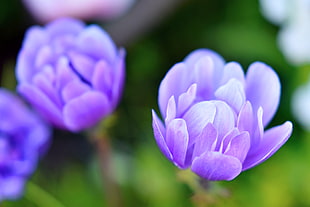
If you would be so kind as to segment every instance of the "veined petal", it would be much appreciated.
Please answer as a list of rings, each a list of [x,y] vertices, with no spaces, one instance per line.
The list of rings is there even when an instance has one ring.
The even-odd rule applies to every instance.
[[[215,95],[218,99],[226,102],[227,103],[238,113],[245,102],[246,98],[245,95],[245,91],[241,82],[233,78],[234,79],[229,80],[226,84],[220,87],[215,91]]]
[[[213,94],[214,86],[213,82],[214,66],[215,68],[212,58],[209,56],[205,56],[200,58],[197,62],[194,67],[193,74],[194,72],[194,78],[193,82],[198,84],[197,85],[197,96],[198,100],[209,100],[212,98]]]
[[[236,62],[228,62],[224,67],[223,76],[221,80],[221,85],[222,85],[226,84],[229,80],[234,79],[239,80],[243,87],[245,84],[245,79],[243,70],[240,64]]]
[[[218,138],[219,143],[220,143],[225,135],[234,128],[236,123],[235,119],[235,115],[233,111],[225,102],[221,101],[211,101],[216,107],[216,114],[214,118],[214,122],[213,123],[218,132]]]
[[[177,166],[181,168],[185,168],[184,163],[185,165],[185,162],[189,138],[188,134],[185,120],[181,119],[174,119],[169,123],[167,127],[166,138],[166,142],[169,149],[172,154],[173,158],[173,160]]]
[[[237,121],[237,127],[239,130],[240,131],[248,131],[252,137],[253,136],[254,136],[253,130],[254,116],[251,103],[248,100],[242,107],[239,113]]]
[[[266,131],[261,141],[260,145],[257,146],[257,149],[251,149],[243,164],[243,170],[246,170],[255,166],[259,164],[267,159],[271,156],[287,141],[290,136],[292,132],[292,123],[288,121],[283,124],[279,126],[274,127]]]
[[[216,112],[216,108],[215,104],[209,101],[203,101],[205,102],[200,102],[194,105],[187,111],[183,117],[184,120],[186,121],[189,134],[189,146],[194,143],[197,138],[208,123],[213,123]]]
[[[259,107],[262,107],[264,112],[263,119],[263,125],[266,126],[274,115],[277,109],[279,103],[280,95],[280,82],[278,77],[276,73],[272,69],[272,68],[264,64],[265,63],[256,62],[251,64],[247,72],[246,77],[246,86],[247,84],[246,93],[247,99],[250,101],[253,107],[253,111],[257,111]]]
[[[177,114],[179,116],[183,115],[183,114],[193,103],[196,97],[197,85],[198,84],[192,84],[188,90],[184,93],[180,95],[178,99]]]
[[[223,153],[226,155],[229,155],[235,157],[239,159],[242,164],[244,161],[250,148],[251,140],[250,141],[250,136],[248,132],[241,132],[240,134],[232,138],[226,149],[227,150]]]
[[[165,116],[168,100],[172,97],[170,96],[178,97],[188,89],[190,85],[189,80],[186,80],[188,76],[187,74],[187,70],[186,65],[182,63],[178,63],[173,66],[166,75],[162,81],[159,88],[158,100],[159,104],[160,111],[163,117]]]
[[[240,161],[235,157],[227,155],[224,155],[218,152],[205,152],[202,156],[198,157],[193,160],[193,163],[191,168],[193,172],[205,179],[212,181],[225,180],[231,180],[238,176],[240,173],[242,169],[242,165]]]
[[[169,99],[166,112],[165,124],[168,125],[170,121],[176,118],[176,104],[174,96],[173,96]]]
[[[204,129],[202,131],[196,141],[195,144],[193,155],[193,158],[201,156],[204,152],[208,151],[212,151],[215,149],[218,135],[217,136],[217,131],[213,124],[209,123],[208,123]]]
[[[165,129],[161,121],[158,117],[154,110],[152,110],[152,115],[153,121],[152,123],[154,135],[156,142],[161,151],[168,159],[172,161],[173,159],[172,155],[168,147],[164,137],[165,133]]]

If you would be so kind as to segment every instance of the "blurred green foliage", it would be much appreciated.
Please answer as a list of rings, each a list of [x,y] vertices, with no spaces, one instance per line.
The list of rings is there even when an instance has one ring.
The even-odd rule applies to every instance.
[[[144,206],[151,207],[160,206],[164,207],[217,206],[233,207],[242,206],[259,207],[263,206],[272,207],[297,207],[310,206],[310,133],[303,130],[294,120],[290,111],[290,102],[291,94],[296,87],[305,81],[305,74],[309,74],[309,68],[298,69],[288,64],[279,50],[277,44],[277,36],[278,28],[270,24],[260,15],[258,0],[188,0],[158,26],[127,48],[127,70],[126,85],[123,98],[115,114],[116,118],[114,126],[110,130],[113,147],[113,158],[117,181],[120,186],[124,206]],[[157,109],[157,94],[159,83],[171,66],[180,61],[192,50],[205,47],[219,52],[227,61],[239,61],[245,70],[254,61],[262,61],[272,66],[279,74],[282,84],[282,93],[281,102],[278,112],[270,126],[282,123],[286,120],[294,121],[294,132],[287,144],[265,163],[243,173],[232,182],[217,182],[208,197],[195,195],[193,182],[199,182],[195,179],[185,179],[178,169],[165,159],[157,147],[153,137],[151,125],[151,108]],[[101,185],[98,163],[93,148],[83,135],[79,138],[60,132],[55,132],[53,143],[50,150],[31,179],[31,184],[26,189],[25,196],[17,201],[7,201],[0,205],[6,207],[22,206],[27,207],[37,206],[50,207],[48,199],[41,202],[36,197],[39,191],[52,199],[56,199],[66,207],[99,207],[106,206],[105,195]],[[0,1],[1,44],[0,51],[1,86],[15,90],[14,64],[25,30],[29,25],[37,24],[30,16],[19,1]]]

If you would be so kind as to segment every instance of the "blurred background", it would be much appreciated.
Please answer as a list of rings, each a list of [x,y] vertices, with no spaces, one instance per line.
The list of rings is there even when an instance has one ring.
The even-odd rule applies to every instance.
[[[259,0],[136,0],[122,13],[110,18],[103,17],[85,18],[86,22],[99,24],[109,32],[119,47],[125,47],[127,52],[126,82],[123,97],[113,117],[109,132],[112,144],[112,156],[116,180],[120,188],[123,206],[167,207],[214,206],[250,206],[257,207],[266,206],[297,207],[310,206],[310,133],[296,121],[291,111],[291,101],[294,90],[307,81],[309,67],[305,64],[297,66],[289,63],[279,49],[277,42],[279,27],[272,24],[262,16]],[[289,140],[277,153],[264,163],[243,173],[231,182],[217,182],[215,190],[207,195],[198,195],[186,172],[181,172],[161,154],[154,140],[151,122],[151,108],[158,110],[157,95],[160,82],[166,73],[176,62],[180,62],[189,53],[196,48],[209,48],[215,50],[227,60],[240,62],[245,70],[253,61],[262,61],[273,67],[278,74],[282,84],[282,93],[280,105],[277,113],[269,127],[280,124],[289,119],[294,123],[293,135]],[[30,207],[34,206],[51,207],[83,207],[87,206],[96,207],[107,206],[104,188],[102,188],[98,162],[92,145],[83,133],[74,134],[55,129],[50,149],[41,161],[25,190],[25,194],[20,200],[3,202],[0,207]],[[14,91],[16,84],[14,67],[17,55],[22,43],[24,34],[29,26],[44,23],[47,19],[39,19],[27,5],[27,1],[17,0],[1,0],[0,5],[0,85]]]

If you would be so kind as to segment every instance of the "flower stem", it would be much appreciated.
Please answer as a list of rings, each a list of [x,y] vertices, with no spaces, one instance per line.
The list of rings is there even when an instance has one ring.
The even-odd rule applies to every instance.
[[[43,207],[63,207],[65,206],[61,203],[55,198],[50,194],[35,184],[31,182],[28,182],[25,196],[29,201],[33,202],[36,206]]]
[[[104,187],[105,195],[107,201],[107,205],[110,207],[118,207],[122,206],[121,195],[117,181],[116,183],[114,168],[111,155],[112,155],[111,149],[111,145],[109,141],[109,137],[103,133],[96,133],[94,137],[94,140],[100,167],[101,174],[103,187]]]

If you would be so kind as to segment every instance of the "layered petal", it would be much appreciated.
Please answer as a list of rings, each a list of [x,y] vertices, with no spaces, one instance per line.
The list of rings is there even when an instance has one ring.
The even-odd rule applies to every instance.
[[[242,169],[242,165],[240,161],[236,158],[232,156],[226,155],[221,154],[223,153],[215,152],[206,152],[202,155],[194,159],[191,167],[192,171],[203,178],[204,178],[211,181],[226,180],[231,180],[233,179],[240,174]]]
[[[106,115],[111,112],[111,110],[108,99],[104,94],[94,91],[90,91],[69,101],[64,107],[63,110],[64,123],[70,130],[75,131],[79,131],[86,128],[93,126],[101,120]]]
[[[168,124],[166,134],[166,142],[169,149],[172,154],[173,158],[173,160],[177,166],[181,168],[185,168],[184,164],[185,164],[186,155],[188,146],[189,138],[187,130],[186,122],[182,119],[174,119]]]
[[[257,147],[257,148],[250,151],[243,164],[243,170],[246,170],[264,161],[274,154],[288,139],[290,136],[292,132],[292,123],[288,121],[283,124],[279,126],[274,127],[266,131],[261,142]]]
[[[251,102],[254,111],[257,111],[259,107],[262,107],[264,112],[263,119],[263,125],[266,126],[270,121],[274,115],[277,109],[279,103],[280,95],[280,82],[278,77],[276,73],[270,67],[265,64],[258,62],[251,64],[247,72],[246,77],[246,82],[247,86],[246,91],[247,100]]]

